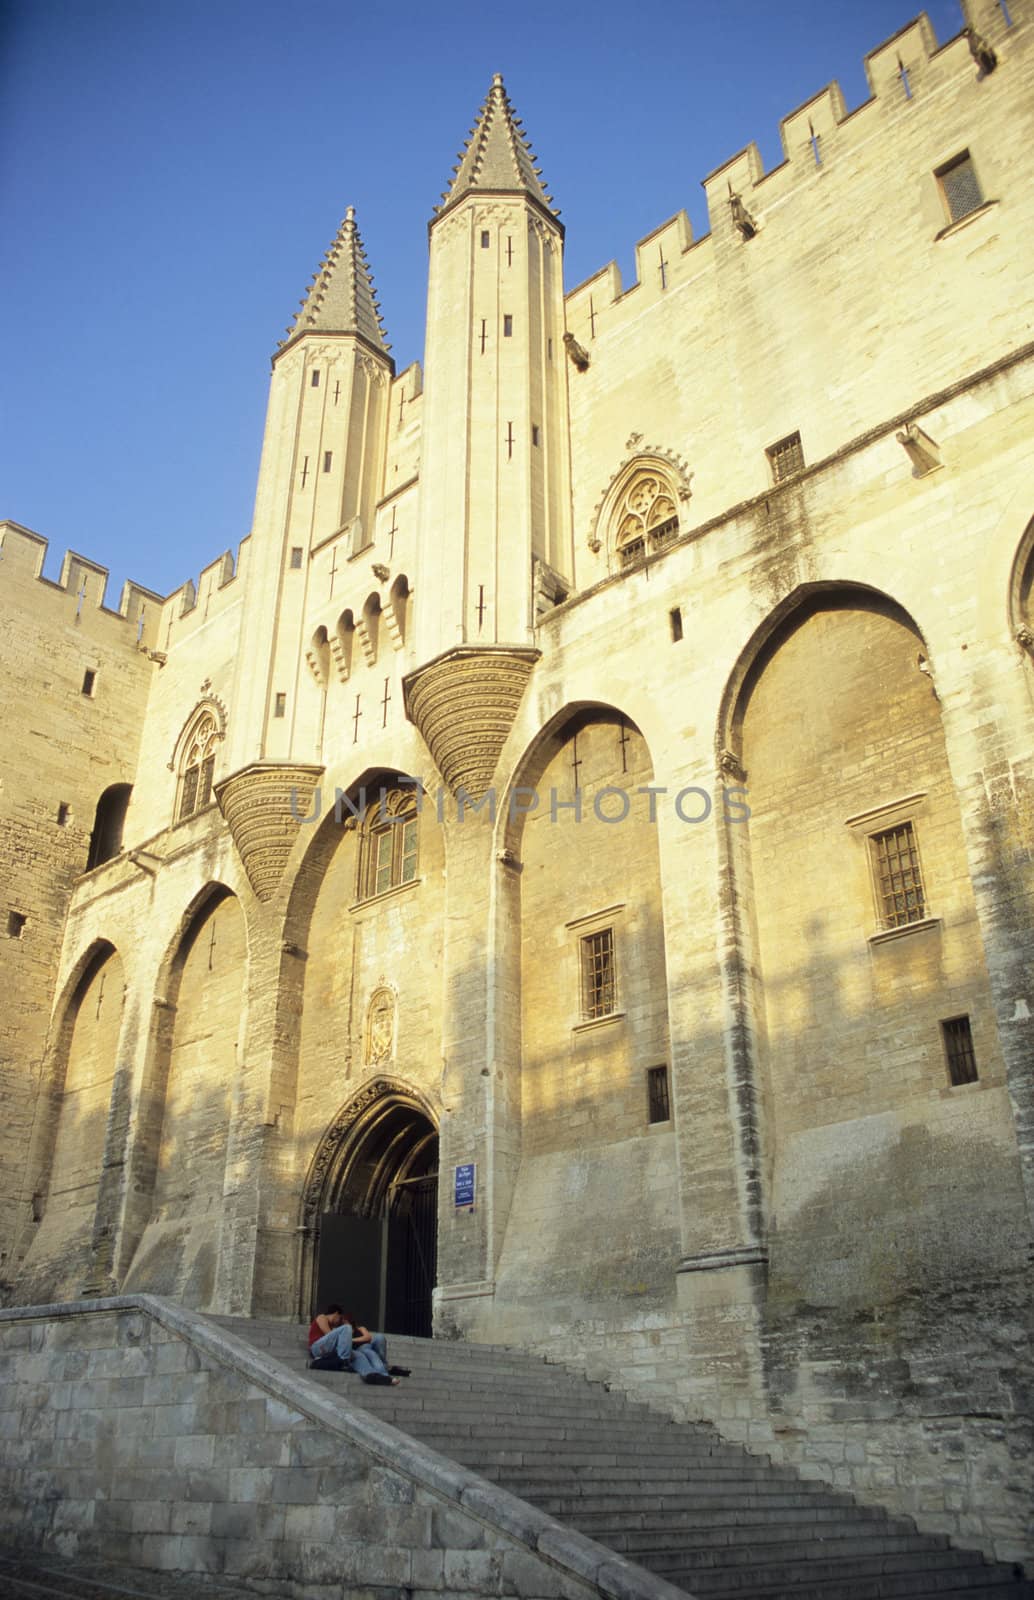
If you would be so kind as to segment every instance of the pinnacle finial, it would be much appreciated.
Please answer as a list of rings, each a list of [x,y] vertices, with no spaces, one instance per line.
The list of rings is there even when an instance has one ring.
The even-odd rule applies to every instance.
[[[386,355],[390,348],[386,340],[369,267],[355,220],[355,207],[350,205],[334,239],[324,257],[281,348],[310,327],[328,333],[357,334],[371,346]]]
[[[492,190],[505,193],[522,193],[531,197],[549,211],[555,211],[543,185],[526,135],[505,91],[502,72],[495,72],[492,77],[491,87],[460,156],[459,163],[442,205],[436,208],[439,213],[464,195],[475,190]]]

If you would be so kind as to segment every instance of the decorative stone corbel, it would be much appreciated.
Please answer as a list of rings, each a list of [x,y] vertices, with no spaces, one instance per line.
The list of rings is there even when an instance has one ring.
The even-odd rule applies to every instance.
[[[740,196],[730,190],[729,200],[733,223],[746,241],[752,238],[757,234],[757,223],[744,205]]]
[[[584,372],[589,369],[590,361],[589,354],[570,332],[564,332],[563,341],[569,358],[579,372]]]
[[[971,25],[967,25],[963,30],[972,56],[985,76],[993,71],[997,64],[997,56],[992,46]]]
[[[939,445],[915,423],[909,421],[904,428],[896,434],[897,441],[903,446],[918,476],[924,476],[941,465]]]
[[[722,750],[719,759],[719,769],[724,776],[733,778],[739,783],[746,782],[746,772],[735,753],[727,748]]]
[[[1028,625],[1022,625],[1015,631],[1015,638],[1020,647],[1034,657],[1034,631]]]

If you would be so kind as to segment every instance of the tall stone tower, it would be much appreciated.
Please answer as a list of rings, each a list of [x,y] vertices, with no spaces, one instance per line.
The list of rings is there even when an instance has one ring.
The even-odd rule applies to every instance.
[[[256,500],[251,581],[243,651],[244,660],[269,662],[269,674],[255,674],[237,723],[236,765],[261,757],[286,758],[291,752],[295,695],[288,695],[287,716],[277,717],[272,685],[294,683],[302,653],[300,646],[310,551],[348,524],[370,527],[380,486],[387,407],[386,377],[394,370],[354,212],[350,207],[273,361],[272,379]]]
[[[310,750],[296,721],[302,701],[298,679],[304,667],[303,632],[313,551],[336,535],[350,531],[352,547],[359,548],[372,524],[383,470],[389,381],[394,369],[353,208],[349,209],[275,355],[256,499],[249,584],[240,659],[263,667],[242,682],[229,763],[232,775],[219,789],[219,800],[260,897],[275,884],[282,847],[275,844],[291,807],[316,781],[322,768],[304,763]],[[255,880],[254,861],[270,861],[268,886]]]
[[[570,478],[562,271],[563,230],[500,77],[496,76],[431,225],[419,554],[420,587],[418,654],[424,664],[408,681],[408,707],[448,783],[477,792],[487,785],[535,656],[531,649],[535,561],[563,574],[571,571]]]

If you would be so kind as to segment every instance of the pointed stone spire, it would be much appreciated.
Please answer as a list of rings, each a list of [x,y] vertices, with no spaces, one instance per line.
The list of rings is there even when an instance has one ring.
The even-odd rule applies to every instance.
[[[350,206],[333,241],[314,276],[292,324],[277,349],[282,350],[306,332],[356,334],[377,351],[387,354],[390,349],[383,326],[370,270],[355,219],[354,207]]]
[[[471,191],[517,192],[529,195],[554,215],[559,215],[541,180],[541,173],[504,88],[502,75],[497,73],[464,149],[460,153],[449,189],[442,195],[442,203],[434,209],[437,217]]]

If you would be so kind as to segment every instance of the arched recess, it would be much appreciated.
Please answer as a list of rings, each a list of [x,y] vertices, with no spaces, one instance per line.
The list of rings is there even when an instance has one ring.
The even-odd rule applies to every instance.
[[[289,1155],[277,1171],[283,1189],[267,1197],[270,1210],[294,1212],[304,1171],[342,1097],[372,1076],[394,1070],[428,1096],[437,1088],[441,1069],[442,986],[440,941],[427,935],[444,917],[444,840],[429,801],[413,821],[416,781],[395,770],[368,767],[336,799],[334,790],[323,789],[321,822],[309,829],[306,852],[297,867],[285,913],[270,1101],[281,1111],[277,1134],[289,1142]],[[284,1313],[298,1301],[297,1277],[285,1282],[278,1262],[258,1262],[257,1303]],[[386,828],[398,847],[392,855],[393,880],[379,890],[377,875],[369,870],[370,850]],[[386,992],[393,997],[390,1009],[383,1002]]]
[[[493,1085],[496,1114],[520,1149],[520,1174],[513,1186],[506,1232],[496,1269],[496,1306],[531,1331],[538,1307],[547,1299],[558,1319],[613,1315],[615,1303],[628,1296],[643,1316],[673,1304],[681,1235],[658,833],[646,787],[654,781],[650,753],[638,726],[612,706],[582,704],[566,708],[543,729],[519,763],[506,804],[493,951],[499,1058],[516,1064]],[[662,1080],[667,1087],[669,1116],[663,1116]]]
[[[1010,577],[1008,601],[1008,610],[1010,633],[1030,657],[1034,657],[1034,517],[1025,530],[1017,550]]]
[[[400,1079],[379,1074],[365,1083],[339,1110],[320,1139],[305,1180],[300,1209],[302,1252],[299,1311],[304,1320],[323,1304],[340,1300],[362,1322],[392,1332],[431,1335],[431,1299],[435,1281],[437,1222],[438,1135],[436,1112],[428,1097]]]
[[[90,870],[118,856],[122,848],[124,827],[133,786],[124,782],[107,787],[98,798],[89,848],[86,871]]]
[[[75,1299],[89,1274],[93,1228],[104,1157],[105,1141],[124,1008],[125,982],[121,958],[111,942],[98,939],[79,960],[56,1012],[56,1023],[44,1065],[43,1081],[28,1159],[35,1226],[16,1283],[17,1298],[24,1303]]]
[[[734,1082],[751,1082],[765,1115],[756,1132],[763,1147],[751,1200],[769,1221],[769,1306],[774,1332],[789,1331],[805,1304],[831,1318],[914,1291],[985,1276],[996,1250],[987,1241],[1015,1236],[1023,1205],[987,969],[934,681],[921,631],[899,604],[868,587],[844,585],[801,588],[767,619],[741,657],[726,689],[717,734],[720,770],[750,811],[728,812],[722,839],[721,934]],[[980,1091],[963,1081],[955,1024],[970,1037]]]
[[[238,900],[223,884],[208,884],[194,900],[160,969],[139,1114],[121,1259],[126,1266],[123,1288],[171,1295],[184,1304],[204,1308],[212,1302],[218,1256],[229,1123],[247,1025],[248,965],[247,929]]]

